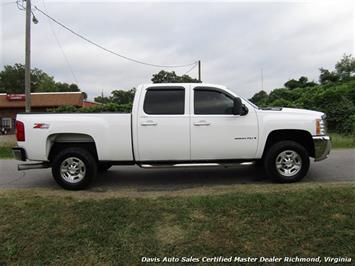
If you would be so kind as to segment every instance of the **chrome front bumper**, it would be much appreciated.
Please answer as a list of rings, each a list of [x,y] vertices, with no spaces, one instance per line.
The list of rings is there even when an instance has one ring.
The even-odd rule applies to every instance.
[[[331,141],[329,136],[313,136],[313,138],[315,153],[314,160],[317,161],[325,160],[330,152],[331,146]]]

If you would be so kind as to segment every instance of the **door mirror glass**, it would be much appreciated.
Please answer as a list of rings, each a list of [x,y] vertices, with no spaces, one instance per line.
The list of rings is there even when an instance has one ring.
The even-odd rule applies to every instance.
[[[234,98],[233,101],[233,114],[236,115],[241,115],[242,113],[242,103],[241,99],[237,97],[238,98]]]

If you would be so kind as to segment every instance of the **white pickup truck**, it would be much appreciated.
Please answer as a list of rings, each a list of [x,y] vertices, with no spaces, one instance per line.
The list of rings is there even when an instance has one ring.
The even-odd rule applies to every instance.
[[[33,164],[19,164],[19,170],[51,167],[53,176],[57,183],[67,189],[76,190],[85,188],[98,172],[107,170],[113,165],[136,164],[143,168],[166,167],[214,166],[256,162],[264,165],[267,175],[278,182],[294,182],[302,179],[308,171],[311,157],[316,161],[325,159],[330,151],[331,143],[326,131],[325,113],[300,109],[280,108],[262,109],[243,99],[224,86],[200,83],[183,84],[174,84],[145,84],[137,87],[133,105],[132,113],[67,113],[19,114],[16,121],[17,137],[17,147],[13,148],[13,153],[18,160],[38,161]]]

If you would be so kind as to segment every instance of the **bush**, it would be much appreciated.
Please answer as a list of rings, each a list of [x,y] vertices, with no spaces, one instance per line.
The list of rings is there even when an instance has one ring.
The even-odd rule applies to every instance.
[[[332,131],[349,134],[355,132],[355,122],[354,118],[355,112],[355,81],[353,80],[348,81],[302,88],[298,88],[291,90],[284,88],[274,90],[268,95],[263,94],[263,98],[257,97],[251,98],[252,102],[259,106],[268,107],[289,107],[302,108],[319,111],[326,113],[328,122],[328,128]]]
[[[86,107],[77,107],[69,105],[60,106],[60,107],[53,109],[48,109],[49,112],[60,113],[90,113],[111,112],[119,112],[130,113],[132,108],[132,104],[124,104],[108,103],[106,104],[102,104],[94,106]]]
[[[355,115],[352,115],[352,117],[351,115],[347,121],[348,124],[349,122],[349,125],[348,125],[351,129],[351,133],[355,138]]]

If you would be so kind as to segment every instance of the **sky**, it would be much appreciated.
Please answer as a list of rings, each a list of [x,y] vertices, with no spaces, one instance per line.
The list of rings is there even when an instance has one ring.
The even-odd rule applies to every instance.
[[[206,2],[200,1],[168,2],[156,1],[150,2],[94,1],[64,1],[32,0],[32,5],[36,6],[70,28],[91,40],[113,51],[144,62],[162,65],[174,65],[187,64],[201,59],[201,74],[203,82],[225,85],[241,96],[249,98],[263,87],[268,92],[275,88],[282,87],[287,80],[305,75],[311,80],[318,81],[320,67],[333,69],[335,64],[345,54],[354,54],[355,16],[355,1],[258,1]],[[103,92],[106,97],[114,89],[129,89],[143,83],[150,83],[151,75],[163,69],[130,62],[100,49],[86,42],[49,20],[34,9],[38,24],[32,24],[32,66],[43,70],[54,77],[56,81],[78,84],[81,90],[86,92],[91,100]],[[1,0],[0,25],[0,70],[5,65],[24,62],[25,12],[18,9],[13,0]],[[181,75],[187,72],[191,67],[164,69]],[[197,67],[188,74],[197,79]],[[263,72],[263,84],[260,80]]]

